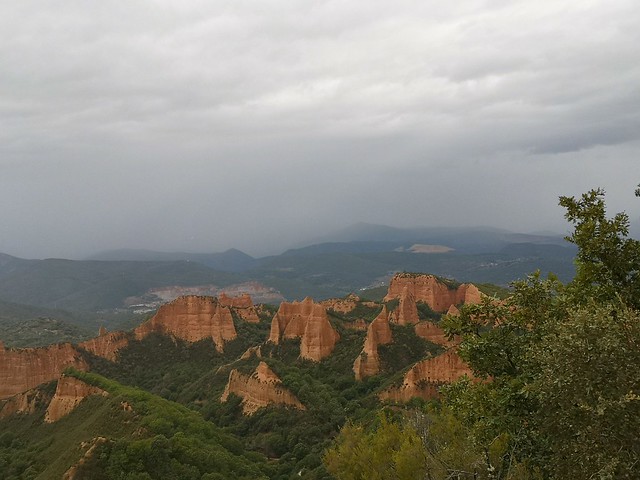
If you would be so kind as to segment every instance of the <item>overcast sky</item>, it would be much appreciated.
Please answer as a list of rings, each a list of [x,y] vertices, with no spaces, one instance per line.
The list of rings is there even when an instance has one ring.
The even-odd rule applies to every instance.
[[[77,258],[112,247],[209,252],[236,247],[255,255],[279,252],[294,243],[359,221],[400,226],[493,225],[523,232],[567,229],[556,197],[578,194],[598,185],[606,189],[610,212],[626,210],[635,222],[640,216],[640,202],[632,193],[640,178],[640,5],[637,0],[435,1],[423,0],[89,1],[46,2],[24,0],[0,2],[0,252],[29,258],[56,257]]]

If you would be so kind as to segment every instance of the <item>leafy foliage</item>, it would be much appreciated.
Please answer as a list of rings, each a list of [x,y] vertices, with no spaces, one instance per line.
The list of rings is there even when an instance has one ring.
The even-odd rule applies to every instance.
[[[460,382],[446,390],[445,401],[471,430],[478,445],[488,445],[493,439],[503,436],[508,442],[510,460],[526,459],[549,479],[633,478],[640,462],[640,427],[637,419],[640,412],[640,371],[640,318],[637,310],[640,305],[640,242],[628,238],[628,220],[625,214],[616,214],[613,219],[606,218],[602,190],[592,190],[579,199],[561,196],[560,202],[567,210],[566,218],[576,227],[568,239],[578,245],[577,274],[574,280],[565,286],[553,277],[543,281],[538,274],[514,285],[514,295],[503,303],[487,301],[478,306],[466,306],[459,317],[448,317],[442,322],[449,333],[463,335],[460,353],[478,375],[490,381],[478,384]]]

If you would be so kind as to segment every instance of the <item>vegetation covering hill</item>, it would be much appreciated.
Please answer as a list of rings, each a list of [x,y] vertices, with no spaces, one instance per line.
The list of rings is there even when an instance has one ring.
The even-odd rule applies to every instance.
[[[270,469],[264,457],[256,453],[246,451],[239,439],[223,431],[194,411],[137,388],[123,385],[95,374],[70,371],[66,373],[107,392],[108,396],[93,395],[81,402],[77,409],[54,423],[44,423],[46,405],[41,401],[32,414],[11,416],[3,421],[0,436],[0,472],[4,480],[23,479],[59,479],[75,465],[72,478],[92,480],[119,478],[160,479],[209,480],[234,478],[250,480],[268,478]],[[52,396],[54,385],[49,384],[40,388],[44,395]]]

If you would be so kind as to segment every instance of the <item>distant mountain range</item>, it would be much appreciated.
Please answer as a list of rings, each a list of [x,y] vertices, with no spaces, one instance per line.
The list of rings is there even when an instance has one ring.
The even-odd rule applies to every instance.
[[[97,324],[96,313],[105,318],[133,303],[154,297],[154,293],[167,287],[179,292],[181,288],[204,286],[213,290],[227,288],[239,293],[247,285],[282,294],[285,299],[301,299],[308,296],[318,299],[340,296],[385,284],[393,273],[401,271],[426,272],[466,282],[491,283],[504,286],[537,270],[543,273],[554,272],[563,280],[569,280],[574,274],[573,260],[576,250],[559,236],[521,234],[493,228],[423,228],[403,229],[381,225],[359,224],[327,236],[323,241],[288,250],[279,255],[257,258],[235,249],[211,254],[141,250],[115,250],[100,253],[81,261],[59,259],[27,260],[0,254],[0,302],[73,312],[75,320],[81,311],[92,328]],[[12,311],[22,311],[24,319],[40,317],[42,313],[32,313],[12,307]],[[61,314],[58,319],[68,320]]]

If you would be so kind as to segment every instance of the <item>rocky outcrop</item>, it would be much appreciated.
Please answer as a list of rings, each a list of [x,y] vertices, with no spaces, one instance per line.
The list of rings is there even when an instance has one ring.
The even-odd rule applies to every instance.
[[[340,337],[329,321],[325,309],[322,305],[314,303],[312,299],[307,297],[301,302],[283,302],[272,321],[269,341],[278,345],[282,339],[301,338],[300,351],[300,357],[314,361],[318,361],[330,355]]]
[[[15,414],[34,414],[39,403],[46,401],[45,397],[42,391],[38,389],[32,389],[25,392],[17,394],[7,399],[0,407],[0,420]]]
[[[366,331],[368,327],[367,323],[364,319],[360,318],[350,322],[344,322],[343,324],[344,328],[352,330],[361,331]]]
[[[261,346],[253,346],[255,347],[250,347],[241,355],[240,359],[242,360],[246,360],[250,359],[250,358],[255,355],[258,359],[262,357],[261,350]]]
[[[99,336],[89,340],[79,343],[78,346],[83,349],[95,355],[106,359],[115,362],[117,359],[118,352],[129,344],[129,336],[124,332],[119,331],[113,332],[108,332],[103,328],[101,328]]]
[[[380,360],[378,352],[378,346],[391,343],[393,342],[392,334],[389,323],[389,315],[385,306],[380,313],[369,325],[367,330],[367,334],[362,351],[356,359],[353,366],[356,380],[361,380],[366,377],[378,374],[380,371]]]
[[[426,359],[413,366],[404,377],[402,385],[398,387],[393,387],[379,394],[379,399],[400,402],[406,402],[415,397],[429,399],[438,397],[438,387],[444,384],[450,383],[465,375],[473,378],[473,373],[467,364],[460,358],[455,349],[450,349],[436,357]]]
[[[222,306],[230,308],[235,313],[243,320],[250,323],[259,323],[260,319],[257,312],[250,295],[246,293],[235,297],[229,296],[222,292],[218,297],[218,301]]]
[[[62,375],[58,381],[56,391],[47,409],[44,420],[48,424],[56,421],[72,412],[79,404],[82,400],[91,395],[97,395],[108,396],[107,392],[97,387],[88,384],[76,378]]]
[[[230,372],[228,382],[220,400],[226,403],[230,394],[234,394],[242,398],[243,414],[250,415],[254,413],[259,409],[271,404],[290,406],[297,409],[304,410],[305,408],[293,394],[283,386],[281,381],[265,362],[260,362],[255,371],[249,376],[242,373],[235,369]]]
[[[229,307],[221,305],[215,298],[203,296],[184,296],[162,306],[152,318],[138,327],[134,331],[136,339],[140,340],[152,333],[158,333],[171,336],[189,342],[196,342],[210,337],[214,342],[218,351],[223,351],[225,342],[235,339],[237,335]]]
[[[355,309],[359,302],[360,302],[360,298],[353,293],[342,299],[328,299],[321,302],[321,304],[328,310],[332,310],[335,312],[345,314],[350,312]]]
[[[69,468],[62,476],[62,480],[77,480],[81,478],[85,478],[81,473],[83,468],[87,463],[91,463],[99,447],[108,442],[107,438],[98,436],[94,438],[91,442],[82,442],[80,446],[81,449],[86,449],[86,451],[78,463]]]
[[[392,315],[392,321],[402,326],[418,324],[419,320],[417,306],[415,298],[408,288],[404,288],[399,300],[398,306],[394,311]]]
[[[451,305],[448,310],[447,309],[446,315],[453,316],[457,316],[460,314],[460,310],[454,305]]]
[[[453,346],[459,344],[459,339],[455,338],[453,340],[449,340],[448,336],[445,334],[444,330],[434,323],[428,321],[424,321],[415,325],[415,333],[420,337],[430,342],[447,347]]]
[[[66,368],[71,367],[85,371],[88,367],[79,350],[67,343],[40,348],[8,349],[0,342],[0,399],[7,398],[19,393],[25,392],[43,383],[49,382],[58,378]]]
[[[455,305],[467,303],[480,303],[482,295],[475,285],[471,284],[461,284],[457,288],[453,289],[432,275],[400,273],[395,275],[390,282],[388,293],[383,300],[388,301],[401,298],[405,289],[413,296],[416,302],[419,301],[425,302],[432,310],[442,313],[447,311],[451,305]]]

